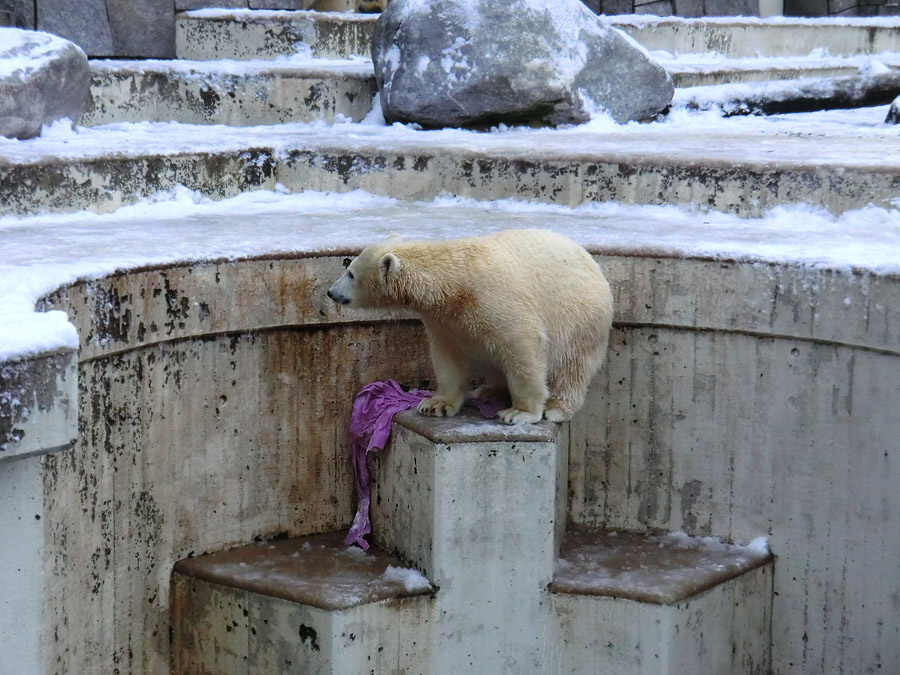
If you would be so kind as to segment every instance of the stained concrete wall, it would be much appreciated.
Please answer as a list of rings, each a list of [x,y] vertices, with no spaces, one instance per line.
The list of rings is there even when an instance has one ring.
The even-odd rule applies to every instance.
[[[900,437],[893,402],[900,397],[900,319],[889,309],[900,305],[900,278],[772,265],[626,256],[608,252],[602,260],[616,293],[617,313],[609,365],[595,380],[587,406],[570,425],[569,516],[576,522],[639,530],[676,529],[740,540],[766,534],[776,555],[773,673],[899,671],[900,607],[893,562],[900,554],[900,533],[893,525],[900,510]],[[323,296],[325,288],[341,272],[345,255],[231,262],[138,271],[63,289],[41,306],[65,308],[80,330],[80,435],[76,447],[43,460],[47,672],[164,672],[168,665],[168,583],[174,560],[281,533],[297,535],[347,526],[355,506],[345,438],[352,394],[363,383],[392,376],[414,386],[427,385],[430,370],[421,328],[401,315],[343,313]]]

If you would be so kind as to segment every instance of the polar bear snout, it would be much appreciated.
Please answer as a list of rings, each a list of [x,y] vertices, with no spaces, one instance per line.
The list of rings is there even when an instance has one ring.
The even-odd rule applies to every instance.
[[[351,302],[350,298],[342,294],[339,289],[337,289],[333,285],[327,292],[327,296],[332,300],[337,303],[342,305],[346,305]]]

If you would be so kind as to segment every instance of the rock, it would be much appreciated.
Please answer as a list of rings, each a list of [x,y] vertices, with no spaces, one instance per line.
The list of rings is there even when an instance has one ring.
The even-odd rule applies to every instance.
[[[10,28],[0,28],[0,135],[23,139],[39,135],[43,125],[65,117],[77,122],[81,115],[90,87],[90,69],[86,55],[78,46],[66,40],[46,33]]]
[[[670,76],[632,39],[605,24],[578,0],[561,0],[550,3],[533,0],[392,0],[376,23],[372,53],[384,116],[388,122],[415,122],[427,127],[488,125],[498,123],[544,122],[553,124],[586,122],[597,107],[605,110],[619,123],[651,117],[665,108],[675,93]]]
[[[891,124],[900,124],[900,95],[891,104],[884,123]]]

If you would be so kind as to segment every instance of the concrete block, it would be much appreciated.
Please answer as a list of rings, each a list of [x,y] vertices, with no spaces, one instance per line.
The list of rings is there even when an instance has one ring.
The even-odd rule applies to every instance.
[[[373,461],[372,527],[377,545],[410,561],[438,586],[430,661],[427,672],[531,673],[548,660],[546,588],[552,577],[554,563],[565,525],[567,428],[548,423],[510,427],[467,411],[456,418],[428,418],[411,411],[395,416],[392,444]]]
[[[44,529],[45,517],[41,457],[28,457],[14,461],[0,461],[0,532],[13,543],[0,547],[0,620],[0,633],[9,644],[0,663],[0,675],[17,675],[43,672],[44,618],[45,593],[43,568],[44,560]],[[1,383],[0,391],[5,391]]]
[[[0,363],[0,472],[5,461],[26,456],[56,452],[71,447],[77,438],[78,391],[77,352],[70,351],[56,354],[42,355],[29,359]]]
[[[233,59],[237,60],[270,59],[278,56],[295,54],[308,48],[315,56],[323,58],[342,58],[352,55],[371,56],[371,42],[376,16],[363,14],[338,14],[311,12],[269,12],[253,17],[224,10],[217,14],[204,13],[198,17],[189,12],[176,15],[176,55],[182,59]]]
[[[263,674],[292,672],[343,675],[422,673],[433,602],[427,581],[413,572],[412,582],[399,562],[374,548],[367,552],[342,545],[344,532],[246,546],[180,561],[175,565],[172,580],[173,649],[173,672],[179,675],[195,673]]]
[[[114,122],[169,121],[197,124],[224,124],[240,126],[321,120],[332,122],[340,115],[358,122],[370,111],[376,88],[370,66],[307,68],[261,67],[241,75],[224,73],[214,65],[207,67],[202,63],[127,61],[94,62],[90,94],[81,124],[90,126]]]
[[[551,588],[556,632],[552,673],[610,672],[619,675],[695,675],[699,673],[766,675],[770,672],[770,642],[773,565],[770,553],[679,535],[649,536],[615,532],[579,531],[568,534]]]

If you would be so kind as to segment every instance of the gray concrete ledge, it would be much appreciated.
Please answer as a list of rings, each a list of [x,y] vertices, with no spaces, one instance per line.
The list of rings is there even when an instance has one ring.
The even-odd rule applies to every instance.
[[[71,350],[52,354],[42,354],[21,360],[0,362],[0,471],[4,470],[3,462],[30,456],[57,452],[70,448],[77,438],[77,410],[78,394],[77,353]]]
[[[370,110],[376,89],[370,63],[354,63],[296,66],[257,62],[252,66],[232,70],[203,62],[169,61],[128,61],[124,62],[93,62],[90,94],[81,122],[86,127],[114,122],[173,121],[192,124],[223,124],[238,126],[317,121],[333,122],[340,116],[355,121],[361,120]]]
[[[779,18],[763,19],[723,17],[719,18],[687,19],[631,16],[610,18],[610,24],[623,30],[649,50],[663,50],[675,53],[696,53],[715,52],[729,57],[786,56],[806,55],[816,50],[826,50],[831,56],[895,52],[900,39],[900,19],[851,19],[813,20]]]
[[[257,10],[199,10],[176,14],[175,24],[176,56],[182,59],[233,59],[238,60],[269,59],[279,56],[289,56],[307,51],[319,58],[341,58],[350,55],[370,56],[372,35],[377,15],[323,13],[299,11]]]

